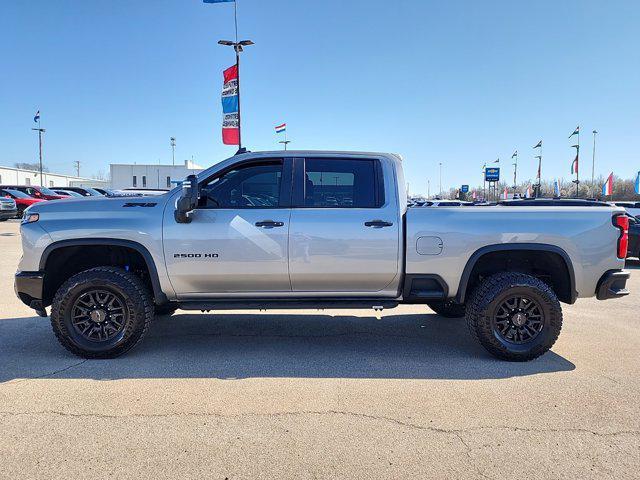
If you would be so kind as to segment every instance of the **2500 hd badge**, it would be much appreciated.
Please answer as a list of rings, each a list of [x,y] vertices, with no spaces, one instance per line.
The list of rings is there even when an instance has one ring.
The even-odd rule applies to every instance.
[[[218,254],[216,253],[207,253],[203,254],[199,253],[174,253],[173,259],[174,258],[218,258]]]

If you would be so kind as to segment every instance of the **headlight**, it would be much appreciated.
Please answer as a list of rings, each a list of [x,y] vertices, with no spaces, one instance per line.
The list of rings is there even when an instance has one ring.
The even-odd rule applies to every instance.
[[[22,219],[21,224],[25,224],[37,222],[39,219],[39,214],[35,213],[33,213],[25,212],[25,213]]]

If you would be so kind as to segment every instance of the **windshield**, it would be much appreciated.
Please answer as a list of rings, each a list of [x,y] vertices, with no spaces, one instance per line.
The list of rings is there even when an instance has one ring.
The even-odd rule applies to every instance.
[[[28,198],[26,199],[33,198],[28,195],[20,191],[11,189],[5,189],[3,191],[8,193],[13,196],[17,198]]]
[[[88,187],[81,187],[85,190],[92,196],[103,196],[103,194],[96,190],[92,188]]]
[[[55,192],[45,187],[39,187],[40,192],[45,195],[52,196],[58,195]]]

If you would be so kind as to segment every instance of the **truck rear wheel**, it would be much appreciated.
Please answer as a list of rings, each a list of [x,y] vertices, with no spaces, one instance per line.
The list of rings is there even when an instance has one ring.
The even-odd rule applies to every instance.
[[[120,268],[110,267],[97,267],[74,275],[59,288],[52,303],[51,322],[55,334],[62,346],[74,354],[84,358],[113,358],[123,354],[135,346],[143,338],[154,315],[153,303],[147,289],[139,277]]]
[[[551,288],[540,279],[526,274],[513,272],[502,272],[494,275],[482,281],[472,294],[470,300],[467,304],[466,319],[470,332],[486,350],[498,358],[511,361],[528,361],[536,358],[548,351],[558,338],[562,325],[562,310],[557,297]]]
[[[465,316],[466,309],[464,304],[459,304],[448,300],[446,301],[438,301],[428,302],[427,305],[437,314],[446,318],[461,318]]]

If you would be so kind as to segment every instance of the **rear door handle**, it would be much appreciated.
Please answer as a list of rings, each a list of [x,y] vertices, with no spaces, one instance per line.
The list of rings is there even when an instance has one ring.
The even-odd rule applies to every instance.
[[[368,221],[364,223],[365,226],[370,227],[376,228],[389,227],[394,225],[392,224],[394,223],[381,220],[375,220],[371,221]]]
[[[284,226],[284,222],[275,221],[269,220],[265,220],[263,221],[259,221],[255,223],[255,226],[265,228],[269,228],[280,227]]]

